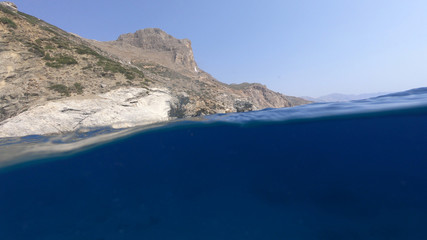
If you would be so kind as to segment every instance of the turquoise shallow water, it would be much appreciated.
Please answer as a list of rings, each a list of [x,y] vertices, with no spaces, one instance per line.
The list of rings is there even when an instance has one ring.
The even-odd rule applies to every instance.
[[[3,167],[0,171],[0,239],[322,239],[427,239],[425,224],[427,220],[427,107],[427,89],[417,89],[372,99],[345,103],[325,103],[285,109],[268,109],[256,112],[221,115],[142,128],[119,130],[105,128],[50,137],[34,136],[1,140],[0,150]]]

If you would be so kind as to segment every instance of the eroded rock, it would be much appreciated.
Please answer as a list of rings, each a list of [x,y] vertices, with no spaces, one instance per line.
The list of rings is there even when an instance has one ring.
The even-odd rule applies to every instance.
[[[0,1],[0,5],[5,7],[12,11],[17,12],[18,10],[17,6],[12,2],[6,1],[2,1],[1,3]]]
[[[0,137],[12,137],[30,135],[41,135],[62,132],[74,131],[81,128],[86,128],[104,126],[111,126],[115,128],[121,128],[147,124],[169,120],[170,103],[173,97],[165,90],[160,89],[130,88],[122,88],[98,95],[91,98],[80,99],[70,98],[57,101],[50,101],[43,105],[34,107],[24,112],[1,123],[0,128]]]

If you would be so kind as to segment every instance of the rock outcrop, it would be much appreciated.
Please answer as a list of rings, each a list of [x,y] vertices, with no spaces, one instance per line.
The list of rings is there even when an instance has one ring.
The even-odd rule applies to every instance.
[[[0,137],[33,134],[46,134],[74,130],[81,127],[89,127],[115,124],[120,126],[150,123],[158,121],[220,113],[249,111],[275,107],[287,107],[309,103],[302,99],[287,96],[274,92],[259,84],[228,85],[220,82],[196,66],[190,41],[185,39],[176,39],[159,29],[148,29],[140,30],[135,33],[121,35],[116,41],[104,42],[84,39],[74,34],[68,33],[33,16],[17,11],[15,5],[9,2],[1,2],[0,10]]]
[[[133,54],[126,56],[128,61],[133,62],[153,61],[172,69],[193,71],[197,72],[198,67],[194,59],[193,51],[191,45],[191,41],[187,39],[177,39],[168,34],[160,29],[153,28],[151,29],[144,29],[136,31],[135,33],[131,33],[120,35],[116,41],[110,42],[111,46],[115,46],[119,47],[119,51],[123,50],[123,48],[130,48],[134,49]]]
[[[76,97],[47,102],[46,104],[40,106],[36,106],[15,117],[4,120],[0,126],[0,137],[12,137],[37,134],[39,135],[70,131],[101,126],[111,126],[114,128],[121,128],[130,127],[143,124],[149,124],[169,120],[170,102],[172,98],[167,91],[159,89],[151,89],[151,91],[141,88],[121,88],[107,93],[94,96],[90,98],[86,98]]]
[[[258,84],[248,84],[250,83],[228,85],[220,82],[207,73],[197,67],[193,54],[190,41],[186,39],[176,39],[170,35],[159,29],[143,29],[136,32],[122,35],[115,41],[103,42],[87,40],[92,44],[112,56],[124,62],[129,62],[143,70],[146,75],[153,79],[163,87],[168,88],[174,95],[181,96],[184,91],[188,103],[184,108],[185,116],[195,116],[218,113],[236,112],[257,110],[268,108],[289,107],[308,103],[308,101],[299,98],[287,96],[270,90],[264,85]]]
[[[17,6],[12,2],[4,1],[2,2],[0,2],[0,5],[14,12],[17,12],[18,10]]]

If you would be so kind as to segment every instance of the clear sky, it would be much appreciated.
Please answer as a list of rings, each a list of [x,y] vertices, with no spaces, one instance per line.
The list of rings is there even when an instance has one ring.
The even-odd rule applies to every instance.
[[[114,40],[122,33],[134,32],[139,29],[153,27],[161,28],[177,38],[187,38],[192,41],[194,54],[199,67],[210,73],[219,80],[227,83],[260,82],[272,89],[289,95],[304,96],[318,96],[336,92],[353,94],[388,91],[398,91],[419,87],[427,86],[427,0],[268,0],[263,1],[243,0],[217,0],[213,1],[191,0],[71,0],[67,1],[49,0],[15,0],[19,10],[38,17],[63,29],[87,38],[99,40]]]

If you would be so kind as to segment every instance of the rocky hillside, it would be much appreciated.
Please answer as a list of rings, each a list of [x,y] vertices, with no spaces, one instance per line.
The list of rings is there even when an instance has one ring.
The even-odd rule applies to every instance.
[[[41,20],[31,16],[0,5],[0,110],[0,120],[7,119],[27,110],[34,105],[40,105],[46,102],[74,96],[85,97],[109,91],[116,88],[129,86],[144,87],[149,86],[149,80],[145,78],[143,72],[132,66],[122,64],[89,45],[78,37],[61,30]]]
[[[196,116],[206,114],[257,110],[267,108],[289,107],[308,103],[309,102],[299,98],[286,96],[270,90],[263,85],[246,83],[229,85],[220,82],[199,68],[194,60],[193,51],[191,47],[191,41],[187,39],[176,39],[160,29],[143,29],[133,33],[123,34],[115,41],[108,42],[88,41],[93,45],[114,57],[142,69],[146,75],[162,86],[168,89],[181,99],[187,99],[189,105],[185,107],[186,116]]]
[[[176,39],[159,29],[148,29],[140,30],[135,33],[122,35],[114,42],[101,42],[84,39],[76,35],[68,33],[35,17],[18,11],[14,3],[0,2],[0,136],[9,136],[31,134],[44,134],[100,125],[105,125],[141,121],[148,119],[152,122],[170,119],[205,115],[209,114],[255,110],[271,107],[288,107],[308,103],[302,99],[287,96],[274,92],[259,84],[251,84],[229,85],[221,83],[197,67],[193,54],[190,41]],[[126,118],[117,113],[129,111],[133,113]],[[137,114],[144,107],[145,118]],[[51,130],[43,132],[44,126],[51,126]],[[96,121],[88,121],[96,116]],[[67,104],[74,107],[67,108]]]

